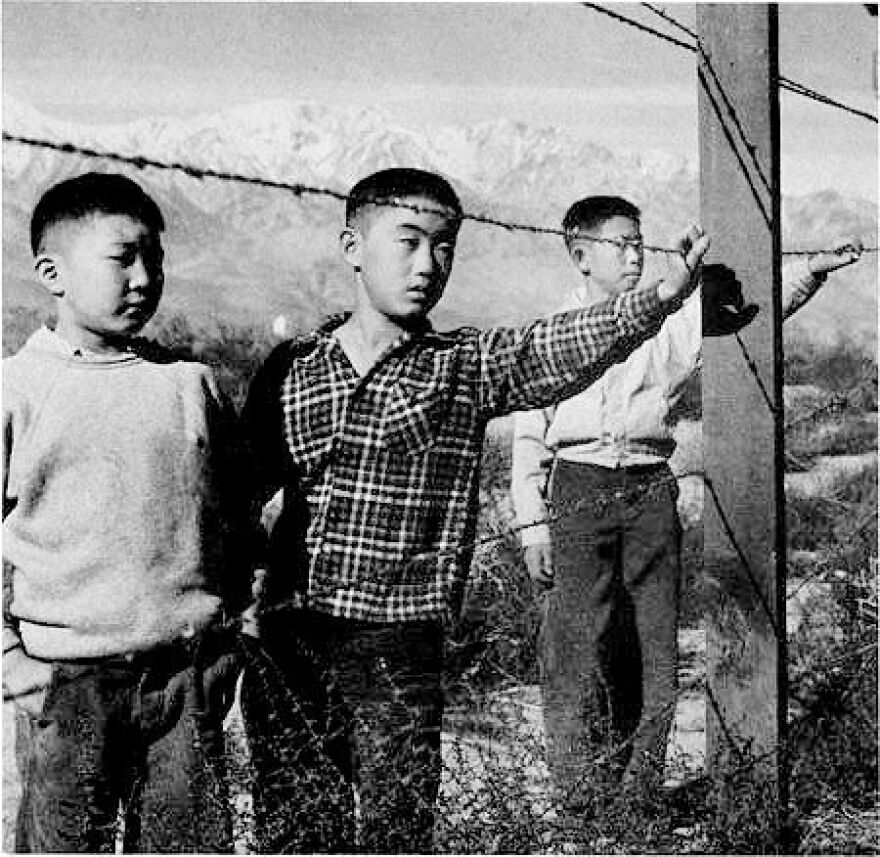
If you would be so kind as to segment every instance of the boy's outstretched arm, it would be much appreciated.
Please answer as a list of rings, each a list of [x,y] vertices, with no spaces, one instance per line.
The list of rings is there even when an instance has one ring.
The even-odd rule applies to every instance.
[[[786,320],[808,302],[826,282],[828,274],[838,269],[852,264],[859,260],[863,251],[863,243],[861,239],[851,236],[843,236],[833,240],[831,251],[813,254],[783,266],[783,315]]]
[[[745,303],[741,284],[734,270],[722,264],[704,265],[701,281],[702,303],[702,336],[725,336],[737,332],[751,323],[758,311],[757,305]],[[825,282],[829,273],[858,261],[863,251],[861,238],[841,237],[834,241],[832,250],[802,257],[783,265],[782,299],[784,319],[788,318],[812,298]]]
[[[570,397],[591,385],[613,364],[622,361],[646,340],[657,333],[668,315],[678,310],[697,285],[700,265],[710,241],[695,225],[679,241],[681,256],[674,259],[665,278],[647,287],[629,291],[601,303],[541,319],[523,328],[494,328],[479,333],[481,410],[486,419],[514,411],[544,407]]]

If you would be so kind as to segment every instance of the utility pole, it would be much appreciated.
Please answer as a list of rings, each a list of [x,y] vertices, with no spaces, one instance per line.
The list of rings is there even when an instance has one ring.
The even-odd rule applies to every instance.
[[[727,800],[766,814],[762,820],[767,836],[775,841],[787,802],[786,728],[787,696],[785,617],[785,529],[783,436],[780,196],[780,143],[778,85],[778,13],[775,4],[697,4],[697,19],[700,48],[698,55],[701,223],[712,239],[711,261],[726,264],[738,274],[747,302],[759,305],[758,317],[738,335],[704,340],[702,369],[704,459],[707,478],[704,505],[704,562],[709,586],[714,587],[713,606],[707,619],[707,737],[709,770]],[[743,788],[754,795],[745,805]]]

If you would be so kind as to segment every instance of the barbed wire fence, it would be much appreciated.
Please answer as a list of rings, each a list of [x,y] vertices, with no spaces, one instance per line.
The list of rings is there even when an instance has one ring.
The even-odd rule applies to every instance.
[[[469,696],[448,706],[449,719],[459,727],[459,736],[445,747],[438,840],[450,852],[552,850],[561,847],[553,826],[557,818],[554,799],[548,792],[545,748],[542,740],[538,697],[520,698],[507,692],[520,686],[523,677],[502,667],[489,689],[469,688]],[[340,817],[350,796],[348,781],[328,759],[326,747],[336,736],[317,732],[309,716],[265,652],[254,653],[254,643],[240,637],[239,644],[250,660],[280,718],[279,733],[295,729],[299,739],[282,743],[298,747],[297,758],[284,759],[284,767],[297,775],[278,787],[301,796],[303,815],[319,806],[328,819]],[[532,608],[521,570],[512,569],[520,534],[549,520],[515,525],[508,508],[495,508],[485,523],[487,530],[456,549],[417,557],[401,571],[409,571],[414,564],[474,556],[472,584],[485,587],[509,601],[508,613],[527,615]],[[3,142],[99,160],[140,170],[173,171],[195,179],[231,182],[345,202],[347,195],[332,188],[247,175],[5,132]],[[847,665],[846,677],[857,676],[838,696],[839,706],[865,692],[858,675],[876,673],[876,648],[866,639],[864,623],[853,622],[846,640],[835,648],[834,658],[819,659],[823,675],[834,676]],[[647,498],[643,486],[621,487],[569,505],[550,506],[549,523],[587,513],[601,518]],[[787,421],[788,432],[834,420],[865,403],[865,383],[863,379],[849,390],[832,392],[825,401]],[[740,746],[699,670],[679,688],[679,694],[703,693],[719,721],[740,766],[723,774],[726,780],[746,775],[767,759]],[[806,753],[823,737],[822,722],[829,717],[826,697],[793,692],[799,711],[790,725],[788,740],[792,745],[809,735]],[[252,851],[248,817],[250,781],[240,743],[231,745],[232,788],[240,810],[239,848]],[[692,52],[701,51],[696,35],[653,4],[642,5],[698,43],[690,44],[591,3],[582,4]],[[877,524],[870,502],[824,497],[815,501],[834,505],[856,518],[848,530],[854,538]],[[788,629],[779,627],[730,525],[724,528],[738,557],[744,581],[752,587],[775,634],[786,634]],[[507,221],[480,213],[463,213],[460,219],[486,226],[534,234],[564,235],[563,230],[554,227]],[[789,91],[876,122],[876,118],[783,77],[780,85]],[[741,164],[745,172],[755,167],[754,150],[728,103],[729,141],[746,149]],[[701,468],[677,472],[674,481],[697,480],[724,522],[727,518],[711,479]],[[857,581],[858,610],[873,612],[873,629],[876,633],[876,578]],[[796,599],[833,568],[834,562],[820,563],[791,589],[788,599]],[[516,647],[529,647],[519,620],[509,628],[484,629]],[[278,817],[279,836],[301,849],[314,843],[295,842],[300,817]],[[768,408],[775,408],[742,337],[736,336],[747,369],[760,387]],[[595,763],[601,766],[634,740],[608,735],[604,750]],[[692,772],[683,776],[683,788],[693,787],[709,779],[709,774]],[[681,256],[680,248],[645,245],[645,251]],[[788,249],[783,255],[802,257],[835,250]],[[425,210],[404,201],[382,199],[381,203]],[[790,461],[804,469],[810,464],[793,454]],[[275,605],[279,612],[298,605],[298,601]],[[661,483],[647,491],[663,491],[669,486]],[[344,834],[328,829],[327,840]],[[822,686],[821,677],[813,676],[812,687]],[[877,253],[877,246],[867,246],[862,252]],[[519,574],[519,589],[512,582],[512,574]],[[611,839],[604,846],[613,849],[617,844]],[[654,717],[668,716],[666,709]],[[302,828],[313,828],[313,819]]]

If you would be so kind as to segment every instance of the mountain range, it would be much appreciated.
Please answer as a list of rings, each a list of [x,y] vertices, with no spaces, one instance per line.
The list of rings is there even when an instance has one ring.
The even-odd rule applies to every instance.
[[[688,160],[656,152],[624,155],[558,130],[505,121],[436,129],[400,127],[375,110],[351,110],[310,103],[268,102],[190,117],[158,117],[117,125],[80,125],[45,116],[20,101],[3,99],[3,130],[10,134],[40,138],[129,155],[343,192],[362,175],[395,164],[435,169],[452,180],[467,210],[514,222],[557,227],[570,201],[585,194],[612,193],[628,197],[642,208],[646,243],[666,246],[698,216],[698,176]],[[165,310],[187,314],[197,324],[210,319],[267,326],[283,314],[294,330],[306,328],[350,302],[350,276],[336,248],[343,204],[332,198],[190,176],[173,170],[123,168],[157,199],[168,221]],[[519,323],[552,310],[578,281],[558,236],[537,235],[470,222],[463,226],[449,290],[433,316],[438,327]],[[47,307],[47,300],[32,283],[27,234],[30,211],[42,191],[54,182],[89,169],[119,169],[110,162],[7,142],[3,146],[3,307]],[[833,277],[834,283],[791,323],[795,333],[814,341],[847,340],[872,351],[876,346],[877,290],[876,254]],[[871,202],[830,191],[783,200],[783,245],[814,248],[827,246],[834,236],[854,233],[876,247],[877,211]]]

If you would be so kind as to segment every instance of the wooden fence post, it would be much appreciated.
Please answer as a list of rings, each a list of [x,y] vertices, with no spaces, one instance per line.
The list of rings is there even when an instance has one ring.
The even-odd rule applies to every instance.
[[[773,838],[788,798],[785,753],[787,695],[785,617],[785,537],[783,469],[781,260],[777,13],[775,4],[698,4],[697,18],[700,46],[698,53],[701,223],[712,238],[710,261],[726,264],[737,272],[747,300],[761,308],[753,323],[735,336],[704,339],[702,372],[704,459],[707,478],[704,507],[704,569],[715,595],[707,622],[708,672],[707,736],[709,769],[725,795]],[[745,785],[754,792],[754,800],[746,800]]]

